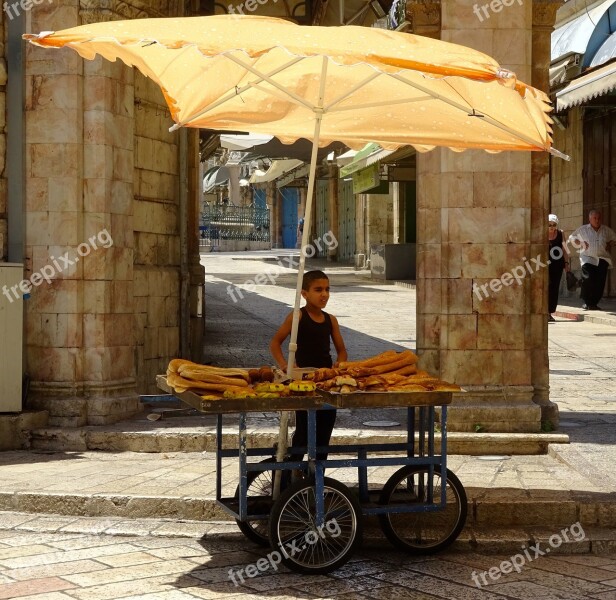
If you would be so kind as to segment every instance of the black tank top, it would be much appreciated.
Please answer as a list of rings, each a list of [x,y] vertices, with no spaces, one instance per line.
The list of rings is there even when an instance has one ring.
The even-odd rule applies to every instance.
[[[298,367],[302,367],[331,368],[333,363],[330,353],[330,342],[332,330],[331,316],[323,310],[325,318],[324,322],[320,323],[315,322],[307,312],[306,307],[301,307],[302,316],[299,322],[297,341],[296,361]]]

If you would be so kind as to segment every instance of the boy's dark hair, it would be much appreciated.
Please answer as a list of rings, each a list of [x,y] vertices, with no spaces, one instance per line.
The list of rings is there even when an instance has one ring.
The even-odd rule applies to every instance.
[[[307,272],[303,275],[302,284],[302,290],[309,291],[312,283],[316,280],[321,279],[325,279],[329,280],[328,276],[324,272],[320,270],[313,270]]]

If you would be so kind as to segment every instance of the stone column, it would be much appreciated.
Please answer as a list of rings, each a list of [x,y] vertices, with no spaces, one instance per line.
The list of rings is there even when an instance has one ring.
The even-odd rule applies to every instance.
[[[494,155],[479,151],[469,151],[459,154],[442,148],[417,157],[418,229],[417,342],[421,367],[465,388],[467,393],[457,395],[449,412],[449,423],[452,429],[521,432],[540,431],[542,410],[535,402],[535,385],[541,385],[548,375],[547,360],[534,364],[538,357],[547,356],[547,347],[544,272],[525,277],[522,283],[493,291],[488,286],[489,296],[477,294],[477,286],[485,285],[533,257],[545,252],[545,228],[537,229],[546,209],[533,192],[532,159],[530,153],[510,152]],[[525,81],[531,81],[532,47],[532,5],[515,2],[480,20],[473,10],[474,0],[445,0],[441,3],[412,1],[407,5],[415,33],[436,37],[440,28],[440,39],[469,46],[490,55]]]
[[[539,273],[535,273],[538,288],[534,288],[533,317],[531,336],[533,345],[531,366],[532,382],[534,389],[534,401],[541,406],[542,421],[550,421],[555,428],[558,424],[559,418],[557,405],[549,400],[549,363],[547,343],[547,323],[545,318],[548,308],[547,304],[548,292],[548,270],[544,269]],[[565,0],[543,0],[532,4],[532,66],[531,85],[549,94],[549,68],[551,56],[551,34],[553,30],[557,11]],[[531,221],[531,243],[534,248],[532,257],[541,252],[547,261],[547,250],[546,233],[547,215],[550,211],[550,161],[548,153],[533,153],[531,157],[531,186],[532,204]]]
[[[50,271],[50,281],[33,288],[31,299],[27,301],[26,333],[28,370],[32,378],[31,391],[33,404],[50,410],[50,425],[74,426],[115,421],[135,413],[139,407],[135,383],[133,291],[133,72],[119,62],[85,61],[71,52],[54,52],[29,46],[27,73],[27,159],[29,163],[26,253],[31,273]],[[57,29],[80,24],[79,7],[71,2],[42,4],[32,14],[32,30]]]
[[[6,95],[7,73],[5,55],[5,37],[6,27],[4,10],[0,16],[0,261],[6,261],[8,255],[7,224],[7,204],[8,198],[6,172],[5,174],[6,154]]]

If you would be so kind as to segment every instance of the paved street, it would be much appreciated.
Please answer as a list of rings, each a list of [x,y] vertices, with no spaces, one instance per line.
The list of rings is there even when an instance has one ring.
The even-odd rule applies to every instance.
[[[193,598],[282,599],[301,598],[334,598],[342,600],[387,600],[394,598],[413,600],[527,600],[531,598],[546,600],[616,600],[616,557],[582,554],[557,555],[553,553],[535,558],[535,550],[527,548],[529,560],[521,547],[510,554],[478,554],[467,551],[447,551],[435,557],[412,557],[403,555],[382,544],[368,544],[345,566],[333,574],[309,577],[292,573],[283,568],[267,571],[254,578],[243,577],[243,584],[236,574],[237,587],[229,578],[229,570],[238,571],[266,556],[267,551],[244,541],[239,535],[230,533],[232,527],[215,524],[187,525],[165,522],[136,523],[132,531],[119,529],[116,535],[95,535],[110,525],[109,520],[99,519],[84,520],[64,518],[6,515],[0,514],[0,599],[29,600],[185,600]],[[505,564],[502,574],[499,569],[502,562],[509,560],[518,553],[519,574]],[[552,549],[547,544],[537,549],[543,552]]]
[[[449,466],[462,479],[470,498],[469,527],[450,550],[435,557],[412,557],[400,554],[372,536],[350,564],[330,575],[307,578],[284,571],[267,572],[236,587],[228,578],[229,569],[243,569],[268,553],[245,540],[232,522],[211,521],[221,515],[206,513],[214,490],[212,453],[199,451],[208,417],[177,418],[151,422],[142,417],[110,427],[48,433],[61,444],[68,439],[86,444],[77,451],[40,450],[0,453],[0,540],[0,599],[67,600],[218,598],[233,596],[239,598],[443,599],[452,600],[479,599],[616,600],[616,569],[613,500],[615,494],[616,424],[615,305],[604,301],[605,313],[586,314],[587,321],[559,320],[548,327],[552,400],[560,405],[561,432],[570,435],[571,444],[551,444],[549,455],[498,457],[450,456]],[[207,360],[225,366],[270,364],[267,342],[291,307],[295,277],[292,270],[266,258],[269,252],[237,255],[206,255]],[[413,288],[376,283],[347,267],[316,262],[330,273],[333,291],[328,309],[339,318],[351,357],[361,358],[389,348],[415,348],[415,293]],[[547,543],[562,530],[541,528],[546,514],[572,526],[578,518],[584,527],[584,537],[567,546],[566,556]],[[337,433],[365,437],[371,430],[349,412],[341,411]],[[530,553],[520,573],[500,573],[499,564],[517,554],[523,557],[523,547]],[[275,284],[259,285],[252,292],[237,286],[272,268]],[[255,436],[276,428],[275,415],[257,415],[251,426]],[[127,436],[147,438],[149,453],[122,452]],[[558,313],[572,317],[583,314],[575,297],[561,302]],[[117,451],[92,452],[113,434],[118,436]],[[164,436],[174,435],[185,451],[167,452]],[[530,547],[539,541],[546,554],[535,559]],[[236,484],[233,472],[223,480],[227,492]],[[355,474],[338,471],[335,478],[352,481]],[[481,590],[474,584],[491,569]],[[528,519],[525,527],[514,527],[520,518]]]

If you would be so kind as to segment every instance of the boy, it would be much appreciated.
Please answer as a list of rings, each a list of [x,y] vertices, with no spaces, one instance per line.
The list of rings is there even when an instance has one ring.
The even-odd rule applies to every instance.
[[[298,367],[332,368],[332,359],[330,353],[330,338],[334,344],[338,362],[347,360],[347,353],[337,319],[323,310],[329,299],[330,291],[329,280],[326,274],[318,269],[304,273],[301,293],[307,304],[300,309],[297,340],[296,363]],[[282,352],[282,344],[291,332],[293,313],[290,313],[275,334],[270,344],[270,350],[278,366],[286,373],[287,363]],[[316,414],[316,446],[328,446],[336,417],[336,410],[319,410]],[[307,411],[296,411],[296,427],[292,440],[292,447],[307,447]],[[302,460],[304,455],[292,455],[290,460]],[[325,459],[328,455],[322,452],[317,454],[317,458]]]

